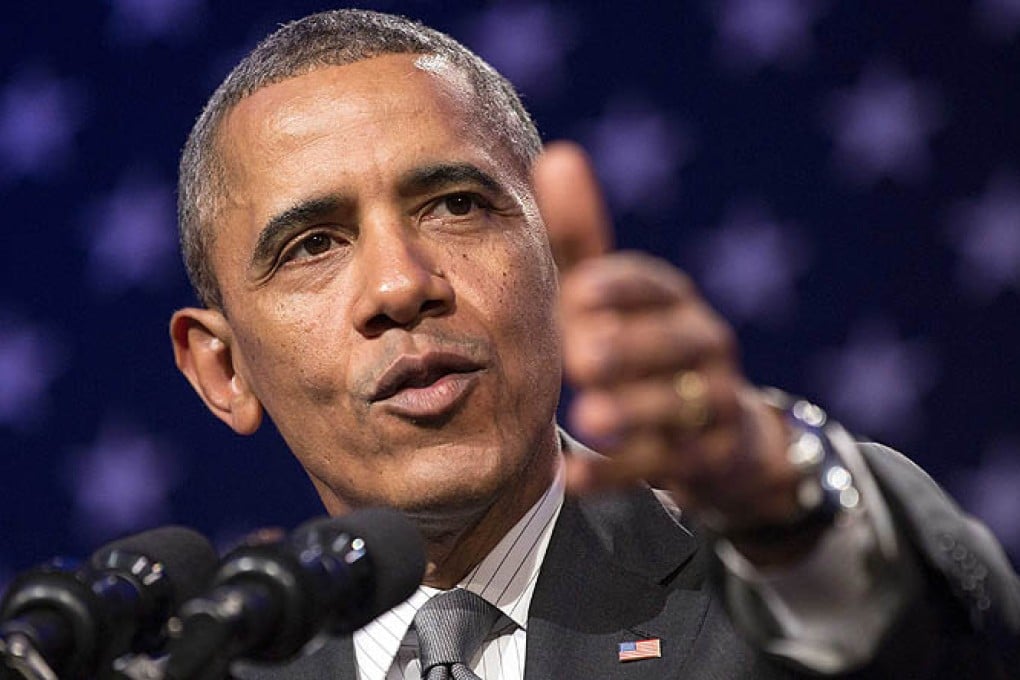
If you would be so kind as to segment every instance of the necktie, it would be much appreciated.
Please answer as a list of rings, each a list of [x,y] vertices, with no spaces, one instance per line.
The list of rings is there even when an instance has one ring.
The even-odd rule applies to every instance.
[[[467,665],[500,614],[499,610],[474,593],[459,588],[436,595],[420,608],[414,618],[420,649],[421,676],[423,680],[480,680]]]

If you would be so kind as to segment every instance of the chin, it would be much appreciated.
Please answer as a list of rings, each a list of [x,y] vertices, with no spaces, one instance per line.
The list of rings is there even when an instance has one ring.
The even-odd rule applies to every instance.
[[[501,466],[500,461],[483,453],[475,452],[467,456],[447,456],[441,461],[423,461],[403,471],[405,485],[392,500],[392,504],[409,516],[427,536],[461,530],[485,514],[512,482],[515,476],[514,471]]]

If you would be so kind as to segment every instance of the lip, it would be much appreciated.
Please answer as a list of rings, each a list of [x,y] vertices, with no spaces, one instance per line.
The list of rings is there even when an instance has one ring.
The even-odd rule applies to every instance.
[[[430,353],[419,356],[402,356],[389,366],[378,381],[369,398],[369,403],[382,405],[395,414],[411,418],[434,418],[448,414],[467,396],[476,384],[484,367],[476,361],[458,354],[444,353]]]

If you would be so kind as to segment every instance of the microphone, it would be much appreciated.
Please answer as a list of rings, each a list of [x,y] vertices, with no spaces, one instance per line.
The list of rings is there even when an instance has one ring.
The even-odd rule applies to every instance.
[[[185,604],[180,611],[181,633],[171,644],[165,670],[165,680],[212,680],[227,677],[230,662],[239,659],[277,663],[294,655],[321,630],[337,634],[352,632],[409,597],[418,586],[425,571],[424,543],[413,523],[395,510],[376,508],[356,511],[342,517],[312,520],[298,527],[286,540],[239,547],[223,559],[208,594]]]
[[[115,659],[129,652],[151,652],[165,643],[164,625],[179,604],[202,591],[215,569],[219,557],[206,538],[181,526],[155,529],[109,543],[93,553],[85,567],[69,571],[58,560],[16,577],[0,602],[0,653],[9,674],[14,669],[23,677],[72,679],[91,677],[107,671]]]

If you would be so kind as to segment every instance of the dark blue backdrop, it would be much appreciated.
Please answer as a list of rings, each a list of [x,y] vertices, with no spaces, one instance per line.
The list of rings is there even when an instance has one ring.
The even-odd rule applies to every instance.
[[[1020,321],[1020,1],[732,0],[605,3],[394,1],[364,5],[409,14],[454,34],[489,59],[520,87],[546,138],[572,137],[588,145],[607,184],[621,246],[651,250],[687,268],[739,330],[748,374],[755,380],[812,396],[854,429],[902,448],[992,526],[1017,558],[1020,554],[1020,435],[1016,378]],[[9,3],[0,19],[0,253],[0,578],[56,553],[83,554],[111,536],[170,521],[192,524],[224,543],[258,524],[292,525],[320,510],[309,484],[271,427],[252,439],[237,438],[208,413],[174,369],[165,326],[171,310],[192,301],[175,249],[173,198],[177,152],[207,95],[242,53],[280,22],[326,7],[320,2],[269,3],[201,0],[113,0],[106,2]]]

